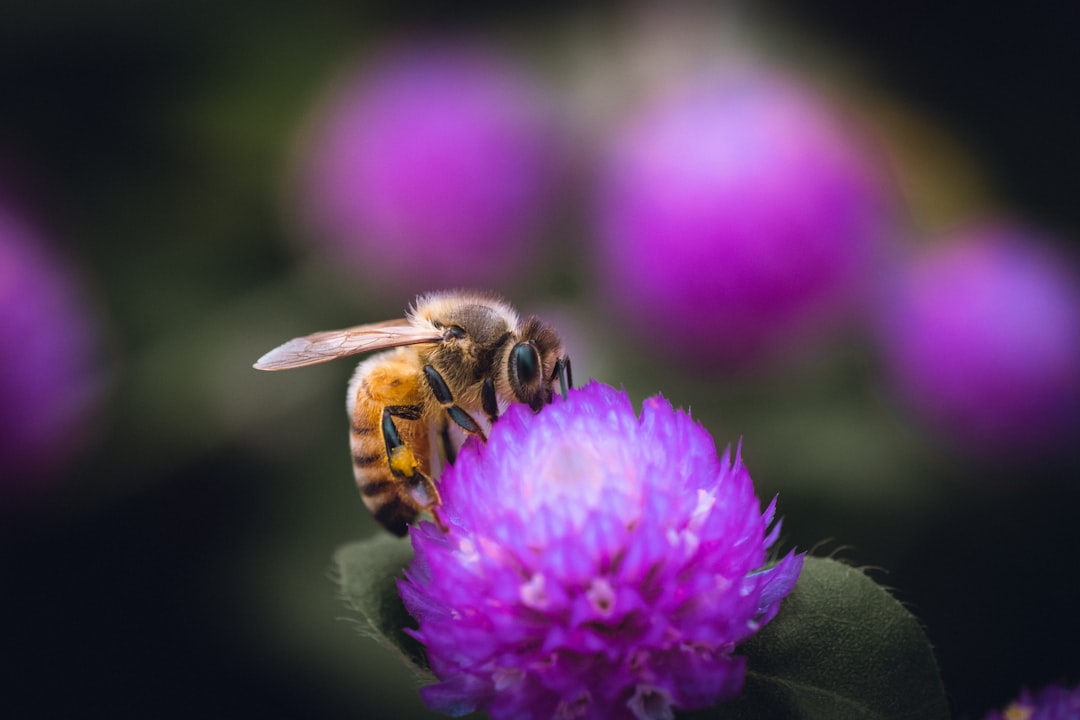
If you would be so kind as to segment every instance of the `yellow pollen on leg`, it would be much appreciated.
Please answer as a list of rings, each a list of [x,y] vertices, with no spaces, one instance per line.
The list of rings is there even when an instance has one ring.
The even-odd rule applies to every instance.
[[[407,446],[401,445],[392,449],[390,456],[389,461],[391,469],[397,474],[406,477],[412,477],[415,473],[415,469],[420,465],[414,454]]]

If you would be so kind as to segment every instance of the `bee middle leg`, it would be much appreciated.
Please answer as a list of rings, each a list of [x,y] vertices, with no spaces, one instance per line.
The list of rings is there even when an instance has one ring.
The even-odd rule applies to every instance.
[[[420,461],[402,438],[394,422],[394,417],[415,421],[421,417],[421,410],[414,406],[386,406],[383,410],[381,425],[389,467],[393,475],[403,480],[407,486],[409,498],[417,505],[419,510],[428,510],[441,530],[447,530],[436,511],[442,500],[432,479],[420,469]]]
[[[447,413],[450,418],[467,433],[478,436],[482,440],[486,441],[486,437],[481,427],[470,414],[455,403],[452,392],[439,372],[432,365],[425,365],[423,369],[426,380],[436,400]]]

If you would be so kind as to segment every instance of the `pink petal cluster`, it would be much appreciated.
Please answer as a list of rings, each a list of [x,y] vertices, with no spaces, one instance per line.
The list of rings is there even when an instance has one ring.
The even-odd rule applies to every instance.
[[[770,620],[799,577],[803,556],[792,553],[768,568],[768,549],[776,539],[780,524],[773,525],[775,500],[763,513],[739,454],[718,456],[710,434],[659,396],[646,401],[639,417],[624,393],[594,382],[536,413],[515,405],[496,423],[486,444],[469,442],[440,483],[446,534],[428,522],[411,531],[416,556],[399,588],[407,608],[420,624],[414,634],[426,647],[429,662],[439,682],[421,691],[430,707],[454,715],[482,709],[495,718],[664,718],[674,711],[706,707],[740,693],[746,661],[733,651]]]
[[[1074,720],[1080,717],[1080,685],[1071,689],[1058,685],[1049,685],[1035,694],[1024,688],[1020,696],[1001,712],[991,711],[983,720]]]

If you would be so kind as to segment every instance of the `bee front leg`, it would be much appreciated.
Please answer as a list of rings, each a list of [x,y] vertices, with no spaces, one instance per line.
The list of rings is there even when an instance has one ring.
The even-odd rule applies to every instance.
[[[437,437],[439,450],[444,463],[452,465],[455,461],[457,452],[449,432],[449,419],[444,417],[438,426]]]
[[[499,407],[493,378],[489,376],[483,382],[481,393],[481,400],[484,411],[492,425],[496,422],[499,416]]]
[[[567,397],[569,388],[573,387],[570,358],[567,354],[557,359],[551,380],[558,379],[560,384],[560,389],[563,400]]]
[[[486,441],[486,437],[482,429],[472,416],[455,403],[452,392],[439,372],[432,365],[425,365],[423,369],[426,380],[436,400],[447,413],[450,418],[467,433],[478,436],[481,440]]]
[[[420,419],[420,409],[412,406],[386,406],[383,410],[381,426],[384,439],[389,467],[393,475],[404,481],[408,490],[409,499],[421,510],[430,512],[439,528],[445,532],[447,529],[435,510],[442,503],[438,491],[430,477],[421,470],[419,460],[401,437],[393,420],[394,417],[412,420]]]

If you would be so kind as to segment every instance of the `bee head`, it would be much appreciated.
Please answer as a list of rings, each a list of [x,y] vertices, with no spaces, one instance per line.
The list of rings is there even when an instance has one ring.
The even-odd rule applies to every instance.
[[[513,308],[495,296],[461,291],[433,294],[419,298],[411,315],[433,327],[443,338],[424,350],[425,360],[435,367],[459,397],[468,404],[480,403],[481,384],[486,379],[494,380],[497,395],[507,400],[525,403],[536,411],[552,401],[554,381],[558,378],[565,385],[569,378],[569,367],[559,335],[547,324],[535,316],[520,320]]]

